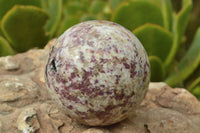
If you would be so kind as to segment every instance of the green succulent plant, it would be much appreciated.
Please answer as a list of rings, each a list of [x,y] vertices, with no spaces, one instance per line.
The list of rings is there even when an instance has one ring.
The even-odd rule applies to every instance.
[[[44,1],[38,0],[0,0],[0,36],[5,40],[0,42],[0,47],[4,47],[0,50],[1,56],[4,56],[20,52],[23,52],[28,50],[34,47],[38,47],[41,48],[47,43],[49,39],[53,37],[59,25],[61,19],[62,11],[62,0],[42,0]]]
[[[0,0],[0,56],[12,55],[17,53],[26,51],[34,47],[42,48],[51,39],[59,36],[68,28],[80,22],[84,21],[97,19],[100,20],[107,20],[115,22],[125,27],[134,33],[142,43],[148,54],[151,66],[151,81],[164,81],[173,87],[178,86],[185,87],[200,99],[200,28],[198,28],[200,25],[196,23],[200,21],[192,12],[200,12],[198,7],[200,3],[195,0],[194,9],[192,0],[184,0],[176,2],[169,0],[91,0],[13,0]],[[184,34],[187,28],[188,33]]]

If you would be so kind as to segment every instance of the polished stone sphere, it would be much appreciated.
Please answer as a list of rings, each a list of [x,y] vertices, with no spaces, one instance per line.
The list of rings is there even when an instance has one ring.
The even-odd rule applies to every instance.
[[[120,121],[126,118],[134,111],[144,98],[148,88],[150,77],[150,67],[148,57],[141,43],[130,31],[115,23],[107,21],[101,21],[96,20],[92,21],[85,21],[70,28],[62,34],[52,46],[46,66],[45,75],[47,87],[52,98],[58,103],[68,116],[85,125],[98,126],[110,125]]]

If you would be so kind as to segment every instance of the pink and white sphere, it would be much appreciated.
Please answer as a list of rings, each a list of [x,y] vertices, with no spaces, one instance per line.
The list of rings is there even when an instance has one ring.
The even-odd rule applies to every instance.
[[[95,20],[80,23],[70,28],[62,34],[52,46],[46,66],[45,75],[47,87],[49,92],[52,97],[71,118],[83,124],[93,126],[101,126],[114,124],[128,117],[138,106],[144,98],[148,88],[150,77],[150,67],[148,57],[141,43],[130,31],[115,23],[107,21],[99,21]]]

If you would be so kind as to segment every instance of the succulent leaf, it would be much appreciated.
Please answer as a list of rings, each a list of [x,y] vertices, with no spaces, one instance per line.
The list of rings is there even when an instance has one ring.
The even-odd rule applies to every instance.
[[[60,35],[69,28],[74,25],[80,22],[80,20],[78,18],[74,17],[68,17],[65,19],[64,20],[62,23],[58,34]]]
[[[199,85],[200,85],[200,76],[194,81],[193,82],[188,89],[190,91],[194,90],[192,89],[194,88]]]
[[[99,13],[103,11],[106,5],[106,2],[101,0],[94,0],[92,3],[91,7],[91,11],[94,15],[95,14]]]
[[[192,94],[194,94],[200,101],[200,75],[191,85],[188,89]]]
[[[122,2],[126,0],[124,0],[109,0],[109,3],[112,9],[114,9]]]
[[[151,1],[157,5],[158,6],[159,6],[163,16],[163,19],[164,27],[170,31],[172,31],[173,14],[172,12],[173,12],[171,0],[149,0]]]
[[[170,51],[172,46],[172,42],[173,38],[171,33],[166,29],[158,25],[148,23],[135,29],[133,32],[138,38],[141,42],[146,50],[149,56],[155,56],[159,57],[162,61],[163,62],[165,62],[166,58],[167,58],[168,54]]]
[[[192,2],[189,0],[186,1],[190,1],[186,4],[185,4],[181,11],[175,16],[175,20],[173,32],[174,36],[173,43],[173,47],[169,54],[169,55],[165,63],[165,67],[167,68],[170,64],[175,56],[176,53],[180,45],[182,37],[183,37],[187,24],[188,24],[189,16],[190,13],[192,8]]]
[[[175,72],[172,72],[166,80],[166,81],[169,85],[174,86],[181,82],[183,82],[196,68],[200,66],[200,28],[199,28],[195,36],[194,41],[193,41],[191,46],[188,51],[184,57],[180,62],[177,67],[178,68],[173,71]]]
[[[62,0],[43,0],[42,7],[49,13],[50,17],[45,26],[45,28],[49,33],[50,31],[50,37],[52,37],[55,33],[57,29],[61,19],[62,13]]]
[[[47,12],[40,8],[33,6],[26,6],[16,5],[10,10],[6,13],[2,20],[1,25],[2,30],[7,39],[15,50],[19,52],[22,52],[27,50],[33,47],[42,47],[47,43],[48,39],[48,35],[45,33],[44,26],[48,18],[48,16]]]
[[[163,17],[160,8],[155,4],[149,1],[143,0],[139,0],[141,1],[132,1],[126,2],[120,5],[115,11],[115,12],[112,17],[112,21],[113,21],[122,25],[132,31],[133,29],[146,23],[151,23],[163,26]]]
[[[68,0],[61,0],[63,1],[63,5],[65,5],[66,4]]]
[[[192,4],[192,0],[182,0],[182,7],[186,6],[188,4]]]
[[[151,69],[151,81],[154,82],[162,81],[164,78],[165,74],[165,70],[163,64],[163,63],[159,57],[153,56],[149,56],[149,58]]]
[[[179,34],[180,38],[179,40],[181,40],[181,38],[184,34],[186,27],[188,23],[190,13],[192,8],[192,4],[191,0],[186,0],[188,1],[187,4],[184,5],[182,9],[177,15],[176,17],[175,28],[178,28],[174,30],[176,31],[174,32],[179,32],[176,34]]]
[[[0,36],[3,36],[3,33],[0,27]]]
[[[0,21],[4,15],[5,13],[6,15],[6,12],[10,10],[13,6],[17,4],[20,5],[31,5],[39,7],[41,7],[41,1],[39,0],[0,0]]]
[[[2,56],[13,55],[14,53],[14,51],[10,46],[7,40],[0,36],[0,56]]]
[[[149,0],[159,5],[161,5],[161,0]]]
[[[90,14],[85,14],[79,19],[83,22],[84,21],[95,20],[98,18],[94,15]]]
[[[160,0],[161,2],[161,8],[163,16],[164,26],[164,27],[170,31],[172,31],[172,20],[173,22],[172,18],[173,20],[172,11],[172,5],[171,0],[166,0],[162,1],[164,0]]]
[[[190,87],[190,88],[187,89],[200,100],[200,77],[198,78],[194,81]]]
[[[79,16],[81,14],[83,14],[82,9],[83,8],[81,3],[77,1],[69,1],[69,3],[67,3],[66,7],[64,12],[66,16],[78,15]]]

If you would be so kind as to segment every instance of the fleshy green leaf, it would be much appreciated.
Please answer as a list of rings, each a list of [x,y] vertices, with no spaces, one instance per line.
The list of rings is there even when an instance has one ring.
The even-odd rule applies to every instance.
[[[191,11],[192,7],[192,3],[191,0],[186,0],[188,1],[181,10],[175,17],[175,22],[173,32],[174,36],[173,43],[173,47],[169,54],[169,55],[165,63],[165,67],[167,68],[170,64],[172,61],[174,57],[177,52],[177,51],[180,46],[182,37],[183,37],[186,27],[188,23],[189,15]]]
[[[6,13],[6,12],[10,10],[13,6],[17,4],[20,5],[31,5],[39,7],[41,7],[41,1],[39,0],[0,0],[0,23],[2,18]],[[1,30],[0,28],[0,35],[3,36],[4,36]]]
[[[65,14],[68,16],[75,15],[79,14],[78,15],[83,13],[82,10],[82,4],[80,2],[76,1],[70,1],[67,5],[65,9]]]
[[[112,21],[113,21],[122,25],[130,30],[132,30],[139,26],[140,26],[146,23],[151,23],[163,26],[163,17],[160,8],[155,4],[149,1],[143,0],[139,0],[141,1],[131,1],[121,4],[116,10],[112,17]]]
[[[193,1],[189,0],[182,0],[182,6],[184,9],[184,6],[188,6],[186,5],[192,2]]]
[[[46,29],[49,33],[50,31],[50,36],[52,37],[55,33],[57,29],[61,19],[62,13],[62,0],[43,0],[43,4],[42,7],[49,13],[50,17],[45,26]]]
[[[184,84],[185,88],[187,88],[190,92],[191,89],[195,87],[196,86],[192,84],[194,84],[196,80],[200,78],[200,66],[196,68],[195,71],[191,74],[190,74],[189,78],[188,76],[186,80],[184,80]]]
[[[101,0],[94,0],[92,3],[91,8],[91,12],[94,14],[96,14],[103,11],[106,5],[106,2]]]
[[[63,5],[65,5],[66,4],[68,0],[63,0]]]
[[[161,8],[163,16],[164,26],[164,27],[170,31],[172,30],[172,17],[173,19],[172,12],[172,7],[171,0],[160,0],[161,2]]]
[[[69,28],[74,25],[80,22],[80,20],[78,18],[74,17],[67,17],[63,22],[61,26],[59,31],[59,35],[60,35]]]
[[[48,35],[46,35],[44,28],[44,26],[48,18],[48,13],[40,8],[33,6],[24,6],[16,5],[10,10],[6,13],[2,20],[1,27],[3,32],[7,39],[11,44],[14,49],[19,52],[22,52],[27,50],[33,47],[42,47],[47,43],[48,39]]]
[[[17,4],[20,5],[31,5],[39,7],[41,7],[41,1],[39,0],[0,0],[0,21],[4,15],[5,13],[6,15],[6,12],[10,10],[13,6]]]
[[[71,16],[75,17],[79,17],[79,18],[84,14],[89,13],[89,12],[91,5],[91,0],[71,0],[69,1],[65,4],[65,5],[63,9],[64,9],[64,15],[67,17],[73,17]]]
[[[186,4],[182,7],[184,8],[177,14],[176,19],[175,25],[177,29],[175,29],[175,32],[179,32],[176,34],[179,34],[180,38],[179,40],[181,40],[181,38],[184,34],[186,27],[188,23],[190,13],[192,9],[192,1],[190,0],[186,0],[189,2],[185,3]]]
[[[12,54],[14,54],[14,50],[12,49],[7,41],[8,40],[6,40],[2,37],[0,35],[0,56],[14,55]]]
[[[200,100],[200,85],[196,86],[196,87],[192,89],[191,93],[194,95]]]
[[[166,81],[169,85],[174,86],[181,82],[183,82],[196,68],[200,66],[200,28],[199,28],[195,36],[194,41],[193,41],[191,46],[188,51],[184,57],[180,62],[177,67],[175,71],[170,74]]]
[[[190,88],[187,89],[200,100],[200,75],[199,78],[198,78],[191,84]]]
[[[161,0],[150,0],[153,2],[159,5],[161,5]]]
[[[108,20],[109,21],[111,17],[112,14],[110,13],[105,13],[103,12],[98,15],[98,20]]]
[[[192,89],[194,88],[198,85],[200,85],[200,74],[199,77],[194,81],[193,82],[188,89],[190,91],[194,90]]]
[[[171,0],[150,0],[159,6],[162,12],[163,18],[164,27],[170,31],[172,30],[172,23],[173,15],[172,11],[173,12]]]
[[[149,58],[151,69],[151,81],[154,82],[162,81],[163,80],[165,75],[165,71],[164,68],[163,63],[160,59],[159,57],[153,56],[149,56]]]
[[[96,20],[97,19],[96,15],[86,14],[82,16],[81,19],[82,23],[83,21]]]
[[[91,0],[79,0],[79,3],[81,3],[81,8],[82,6],[81,11],[87,13],[89,12],[89,10],[90,6],[91,8]]]
[[[157,5],[157,7],[158,5],[162,13],[163,19],[164,27],[170,31],[172,31],[172,23],[173,15],[172,10],[173,12],[171,0],[148,0],[150,1]]]
[[[0,27],[0,36],[3,36],[3,33]]]
[[[124,0],[109,0],[110,5],[112,9],[114,9],[122,2],[126,0]]]
[[[133,32],[138,38],[141,42],[146,50],[149,56],[156,56],[160,58],[163,62],[165,61],[167,57],[169,52],[170,52],[172,45],[172,39],[173,39],[172,35],[169,31],[158,25],[152,24],[146,24],[142,26],[141,26],[133,31]]]

